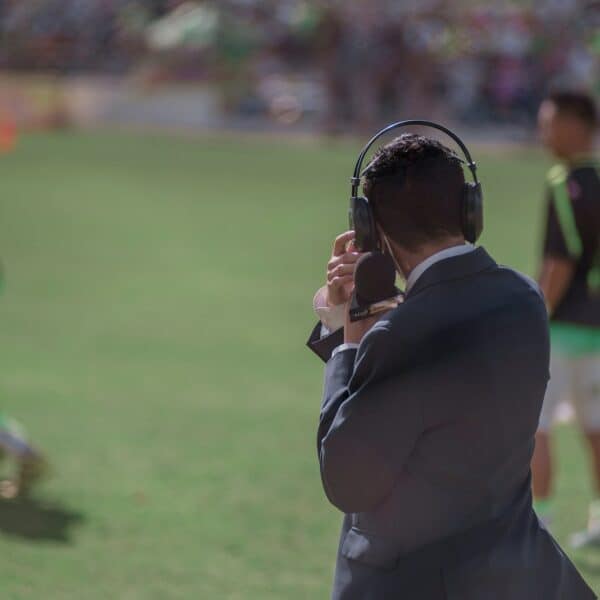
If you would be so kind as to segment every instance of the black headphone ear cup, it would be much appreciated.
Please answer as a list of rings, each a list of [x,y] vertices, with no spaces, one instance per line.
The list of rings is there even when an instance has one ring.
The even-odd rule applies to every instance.
[[[364,252],[375,251],[378,247],[378,236],[373,213],[371,206],[367,198],[363,197],[354,197],[351,199],[350,220],[350,227],[355,231],[355,246],[359,251]]]
[[[465,186],[462,215],[462,226],[463,234],[466,240],[471,243],[475,243],[480,236],[483,230],[483,193],[480,183],[467,182]]]

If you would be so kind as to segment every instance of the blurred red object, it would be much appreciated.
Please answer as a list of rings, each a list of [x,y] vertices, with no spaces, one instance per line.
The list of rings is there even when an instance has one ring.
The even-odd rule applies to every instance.
[[[16,124],[12,119],[4,117],[0,117],[0,152],[7,153],[13,150],[16,144],[18,135]]]

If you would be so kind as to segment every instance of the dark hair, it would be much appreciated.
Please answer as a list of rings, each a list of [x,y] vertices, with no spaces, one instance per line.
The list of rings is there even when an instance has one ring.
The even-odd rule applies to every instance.
[[[460,160],[456,154],[438,141],[419,135],[407,133],[400,136],[378,150],[365,171],[364,193],[372,204],[376,221],[393,241],[409,250],[416,250],[425,243],[462,234],[462,206],[464,193],[465,179]]]
[[[556,91],[550,94],[546,100],[554,104],[559,114],[567,114],[576,118],[591,128],[596,128],[598,121],[598,115],[595,101],[591,95],[585,92],[571,91],[566,91]]]

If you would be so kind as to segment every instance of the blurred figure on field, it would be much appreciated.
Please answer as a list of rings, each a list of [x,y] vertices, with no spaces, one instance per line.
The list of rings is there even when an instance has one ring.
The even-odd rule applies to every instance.
[[[28,495],[34,485],[47,470],[47,463],[43,455],[29,440],[22,425],[0,411],[0,461],[8,461],[13,472],[9,477],[0,480],[0,499],[9,500]],[[3,282],[3,278],[0,270],[0,286]]]
[[[551,522],[553,509],[553,465],[550,434],[557,407],[564,399],[571,402],[591,450],[597,497],[590,505],[587,531],[573,535],[572,544],[578,546],[600,541],[600,164],[593,154],[594,135],[598,124],[598,113],[593,98],[585,93],[565,91],[552,94],[541,105],[538,118],[541,137],[546,148],[560,162],[549,171],[547,179],[547,212],[543,250],[543,260],[539,282],[546,299],[550,323],[552,354],[550,379],[541,415],[532,466],[535,507],[542,521]]]
[[[14,472],[11,476],[0,481],[0,499],[8,500],[28,495],[34,485],[46,471],[47,464],[42,454],[29,440],[23,428],[18,422],[4,414],[0,413],[0,459],[8,459]]]

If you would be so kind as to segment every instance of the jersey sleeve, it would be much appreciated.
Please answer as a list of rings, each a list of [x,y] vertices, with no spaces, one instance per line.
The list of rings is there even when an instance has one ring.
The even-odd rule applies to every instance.
[[[572,200],[569,190],[566,171],[560,167],[551,170],[548,180],[546,228],[544,246],[544,256],[576,260],[580,259],[583,249],[581,236],[577,226],[576,205]]]
[[[546,212],[546,220],[543,250],[543,256],[548,257],[571,259],[571,258],[558,217],[553,197],[552,190],[549,189],[547,193]]]

